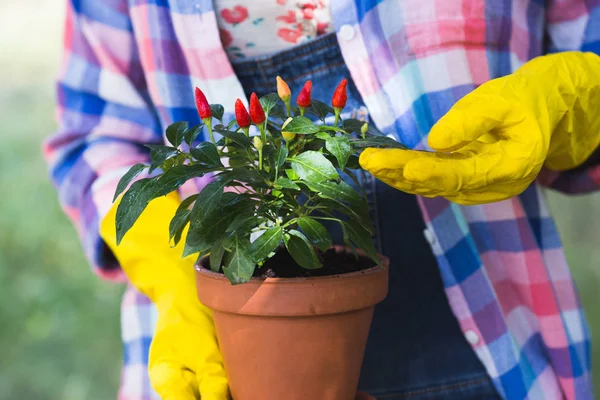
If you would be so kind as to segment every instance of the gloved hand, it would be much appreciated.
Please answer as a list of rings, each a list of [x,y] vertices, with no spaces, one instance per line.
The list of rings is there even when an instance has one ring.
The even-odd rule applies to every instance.
[[[114,253],[131,282],[135,287],[150,298],[157,307],[159,316],[154,337],[151,344],[149,360],[149,374],[152,385],[161,398],[168,400],[229,400],[227,381],[210,310],[201,304],[197,299],[193,256],[181,259],[183,240],[176,248],[171,248],[169,242],[169,224],[179,204],[179,198],[175,193],[152,201],[118,246],[116,242],[115,216],[118,202],[116,202],[101,223],[100,234]]]
[[[500,201],[517,195],[524,191],[536,177],[543,166],[552,170],[568,170],[583,164],[596,149],[600,141],[600,57],[591,53],[569,52],[539,57],[528,62],[513,74],[487,82],[460,100],[434,125],[429,134],[428,144],[436,152],[414,151],[395,149],[365,149],[360,158],[361,166],[379,179],[400,190],[428,197],[442,196],[459,204],[470,205]]]

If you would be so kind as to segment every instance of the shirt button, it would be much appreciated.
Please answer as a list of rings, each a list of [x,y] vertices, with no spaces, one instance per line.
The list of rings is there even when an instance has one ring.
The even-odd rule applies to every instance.
[[[355,35],[355,31],[353,27],[348,24],[346,24],[341,26],[339,31],[339,35],[343,40],[348,41],[349,41],[353,39]]]
[[[426,228],[423,232],[424,235],[426,239],[429,243],[430,245],[434,245],[436,243],[436,239],[434,233],[428,228]]]
[[[467,340],[471,345],[475,345],[479,342],[479,338],[478,334],[474,331],[473,330],[469,330],[465,332],[465,336]]]

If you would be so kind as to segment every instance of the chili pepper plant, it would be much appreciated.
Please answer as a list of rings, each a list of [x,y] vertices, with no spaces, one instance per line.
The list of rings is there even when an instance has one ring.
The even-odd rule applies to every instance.
[[[240,99],[235,102],[235,120],[223,121],[224,107],[217,104],[210,104],[201,90],[195,89],[196,104],[202,124],[190,127],[187,122],[176,122],[165,129],[169,145],[149,145],[151,160],[149,165],[136,164],[120,179],[114,199],[125,191],[116,213],[117,238],[118,244],[151,200],[176,190],[188,180],[210,174],[214,179],[198,193],[183,199],[170,224],[170,237],[173,245],[185,239],[183,257],[193,254],[208,255],[210,267],[214,272],[222,271],[233,284],[245,283],[278,251],[286,249],[297,264],[305,269],[316,269],[322,267],[317,252],[327,250],[332,244],[331,235],[321,222],[328,220],[341,225],[345,242],[351,249],[360,248],[376,262],[378,257],[371,238],[373,230],[364,193],[347,183],[354,181],[359,188],[357,173],[362,173],[357,157],[365,147],[403,147],[400,143],[386,136],[365,122],[354,119],[342,120],[341,114],[346,104],[346,79],[342,80],[332,96],[331,105],[311,98],[312,83],[308,80],[296,98],[296,106],[292,106],[290,88],[279,76],[276,91],[259,99],[255,93],[250,96],[249,113]],[[205,128],[211,140],[195,144],[196,140]],[[130,184],[145,170],[149,175]],[[215,133],[221,136],[215,141]],[[257,134],[250,136],[251,129]]]

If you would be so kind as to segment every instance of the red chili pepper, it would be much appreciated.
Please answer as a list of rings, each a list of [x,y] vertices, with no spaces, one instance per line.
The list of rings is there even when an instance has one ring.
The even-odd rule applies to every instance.
[[[347,100],[347,94],[346,87],[348,82],[347,79],[343,79],[339,84],[335,90],[332,99],[332,104],[333,108],[341,110],[345,107]]]
[[[298,107],[305,107],[303,108],[309,107],[311,103],[311,99],[312,83],[309,79],[304,85],[296,100]]]
[[[203,92],[197,87],[195,89],[195,99],[198,112],[201,119],[204,120],[212,117],[212,112],[209,104]]]
[[[246,128],[250,126],[251,125],[251,121],[250,116],[242,101],[238,98],[235,103],[235,114],[237,122],[240,128]]]
[[[291,94],[290,88],[284,80],[278,76],[276,77],[277,85],[277,92],[280,98],[285,102],[289,101]]]
[[[250,114],[253,124],[259,125],[265,121],[266,117],[264,110],[256,94],[252,92],[250,99]]]

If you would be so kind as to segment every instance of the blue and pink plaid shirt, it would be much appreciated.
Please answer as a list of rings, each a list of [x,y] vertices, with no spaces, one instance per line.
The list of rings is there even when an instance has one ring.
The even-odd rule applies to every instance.
[[[100,276],[116,280],[125,279],[121,269],[98,235],[98,223],[110,207],[117,182],[130,165],[149,159],[143,144],[163,142],[164,127],[175,121],[198,122],[192,95],[194,85],[202,88],[212,103],[222,103],[232,112],[235,99],[245,97],[220,41],[212,0],[70,0],[67,14],[64,61],[58,86],[59,132],[47,141],[45,150],[65,213],[75,222],[88,259]],[[504,399],[591,399],[590,335],[555,226],[537,183],[521,195],[505,202],[462,208],[443,199],[419,199],[427,227],[426,235],[438,260],[449,303],[467,338]],[[412,148],[425,148],[428,130],[459,99],[484,81],[511,73],[529,59],[548,52],[575,50],[600,52],[600,0],[341,0],[332,2],[332,18],[345,61],[376,125]],[[149,389],[146,366],[156,313],[149,301],[130,287],[123,304],[124,372],[120,398],[134,400],[157,398]],[[593,165],[560,174],[543,171],[537,182],[568,192],[588,192],[600,186],[600,166]]]

